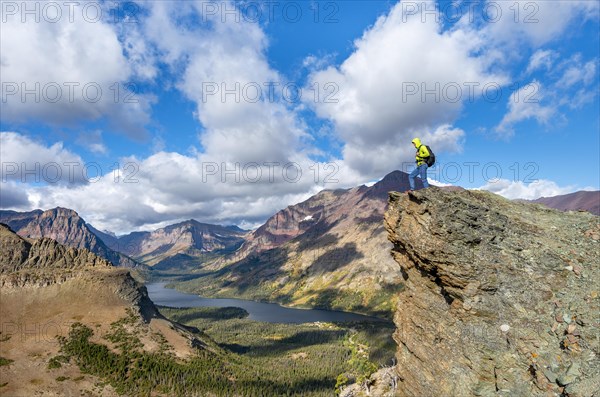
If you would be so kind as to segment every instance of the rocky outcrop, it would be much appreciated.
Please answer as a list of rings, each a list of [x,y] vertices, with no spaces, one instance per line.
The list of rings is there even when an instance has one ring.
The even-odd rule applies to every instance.
[[[22,264],[27,260],[31,246],[31,244],[12,231],[7,225],[0,223],[0,273],[3,273],[8,270],[7,268],[13,264]]]
[[[22,237],[31,238],[37,238],[46,237],[73,248],[84,248],[106,259],[117,266],[128,267],[136,267],[136,262],[130,258],[111,249],[91,231],[85,221],[73,210],[58,207],[47,211],[36,210],[30,212],[0,211],[0,222],[5,223]]]
[[[2,252],[0,256],[0,287],[22,287],[28,285],[48,285],[63,282],[67,279],[73,277],[81,270],[91,268],[100,268],[109,269],[114,266],[108,261],[99,257],[86,249],[80,249],[64,246],[49,238],[42,238],[30,242],[19,236],[6,225],[0,223],[0,245]]]
[[[511,202],[488,192],[478,191],[448,191],[437,187],[405,194],[391,192],[385,222],[389,238],[393,245],[392,256],[399,265],[405,280],[405,290],[399,294],[399,304],[394,320],[397,326],[394,337],[399,346],[397,353],[398,396],[600,396],[599,295],[600,264],[598,255],[600,226],[598,217],[585,213],[562,213],[536,205]]]

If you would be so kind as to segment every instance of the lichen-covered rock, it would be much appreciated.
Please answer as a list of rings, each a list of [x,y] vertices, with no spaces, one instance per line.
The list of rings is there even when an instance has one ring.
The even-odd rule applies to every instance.
[[[395,320],[397,330],[394,337],[399,346],[397,354],[398,396],[559,396],[600,396],[597,379],[600,369],[598,281],[600,277],[599,242],[592,237],[600,227],[598,217],[587,213],[563,213],[536,205],[512,202],[488,192],[478,191],[452,191],[437,187],[404,194],[391,192],[385,222],[389,238],[394,245],[392,255],[401,267],[407,288],[400,295]]]

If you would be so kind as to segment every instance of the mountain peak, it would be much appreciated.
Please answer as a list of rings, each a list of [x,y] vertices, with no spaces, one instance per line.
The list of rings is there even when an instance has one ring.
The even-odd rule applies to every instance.
[[[76,217],[80,218],[79,214],[74,210],[68,208],[60,207],[55,207],[55,208],[44,211],[43,214],[59,216],[64,217]]]
[[[93,231],[78,214],[75,210],[61,207],[57,207],[46,211],[35,211],[23,213],[13,212],[1,212],[0,221],[7,224],[21,236],[32,238],[51,238],[62,244],[75,248],[85,248],[97,255],[108,260],[118,266],[133,267],[137,264],[132,260],[110,249]]]
[[[410,186],[407,173],[397,170],[395,170],[388,174],[383,178],[368,189],[367,195],[373,198],[377,198],[381,200],[387,201],[388,192],[393,191],[397,191],[401,192],[409,190]],[[417,177],[416,184],[417,189],[422,187],[421,181]]]
[[[158,265],[169,266],[178,255],[190,259],[201,257],[207,253],[212,251],[236,249],[242,243],[245,232],[219,225],[206,224],[193,219],[189,219],[153,231],[145,232],[135,232],[116,238],[110,238],[109,246],[122,253],[137,259],[147,265],[152,266]],[[101,239],[109,239],[108,236],[98,233]]]

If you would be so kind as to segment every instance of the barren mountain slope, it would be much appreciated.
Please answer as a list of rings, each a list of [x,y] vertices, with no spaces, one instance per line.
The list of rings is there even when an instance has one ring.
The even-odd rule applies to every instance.
[[[0,337],[0,358],[6,365],[0,366],[0,394],[8,396],[29,396],[37,394],[52,396],[79,395],[86,393],[96,395],[116,395],[110,386],[96,387],[97,378],[82,373],[74,363],[65,363],[59,368],[52,369],[48,367],[51,359],[59,354],[58,336],[67,336],[73,324],[80,323],[94,330],[92,341],[114,346],[104,338],[109,333],[114,331],[114,323],[127,317],[130,331],[138,335],[145,351],[157,351],[169,345],[173,355],[187,357],[194,354],[191,344],[194,337],[190,333],[162,318],[147,296],[145,288],[133,280],[126,269],[113,267],[111,263],[86,250],[63,246],[52,239],[25,240],[4,225],[0,224],[0,311],[2,318],[2,327]]]

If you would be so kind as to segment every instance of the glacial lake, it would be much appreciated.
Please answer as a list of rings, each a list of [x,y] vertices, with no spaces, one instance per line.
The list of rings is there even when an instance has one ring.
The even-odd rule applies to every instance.
[[[312,309],[302,309],[288,308],[272,303],[266,303],[247,300],[236,299],[204,298],[197,295],[184,293],[165,287],[167,281],[145,284],[150,298],[156,305],[172,307],[237,307],[246,310],[249,314],[249,320],[273,323],[300,323],[323,322],[354,322],[358,321],[385,322],[389,320],[347,312]]]

